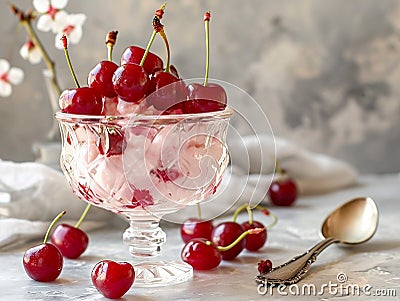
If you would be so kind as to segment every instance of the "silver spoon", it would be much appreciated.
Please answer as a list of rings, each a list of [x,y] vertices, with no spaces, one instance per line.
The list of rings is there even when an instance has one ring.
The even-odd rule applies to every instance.
[[[354,245],[363,243],[369,240],[375,234],[378,224],[378,210],[374,201],[370,197],[365,197],[351,200],[342,205],[332,212],[324,221],[321,228],[321,234],[324,239],[306,252],[281,265],[273,268],[270,272],[256,276],[256,282],[262,284],[293,284],[299,281],[306,275],[310,268],[312,263],[316,260],[317,255],[322,252],[325,248],[334,243],[338,243],[346,245]]]

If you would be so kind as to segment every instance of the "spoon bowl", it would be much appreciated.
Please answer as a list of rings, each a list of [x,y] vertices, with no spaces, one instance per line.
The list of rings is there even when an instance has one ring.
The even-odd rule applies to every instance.
[[[350,200],[330,213],[323,223],[321,229],[321,234],[322,238],[327,238],[332,237],[339,240],[339,243],[353,245],[363,243],[372,238],[376,231],[378,226],[378,216],[379,216],[377,207],[374,201],[369,197],[361,197]]]

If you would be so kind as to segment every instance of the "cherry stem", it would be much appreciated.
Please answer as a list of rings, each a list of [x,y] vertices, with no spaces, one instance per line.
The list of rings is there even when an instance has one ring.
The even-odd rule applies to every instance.
[[[112,62],[113,61],[112,56],[113,58],[113,48],[116,42],[117,37],[118,33],[118,31],[112,31],[108,33],[106,39],[106,43],[108,51],[108,60]]]
[[[154,41],[155,37],[159,31],[159,30],[154,29],[149,41],[139,65],[142,66],[143,66],[144,63],[152,45]],[[157,19],[158,21],[161,19],[166,6],[166,1],[160,8],[160,9],[155,12],[155,16],[153,20],[153,28],[154,26],[154,19]],[[161,23],[160,25],[162,26]]]
[[[51,231],[54,226],[62,216],[66,214],[66,211],[63,211],[57,215],[53,220],[48,228],[43,241],[43,243],[44,245],[47,241]]]
[[[85,218],[88,212],[91,207],[91,204],[87,204],[86,208],[85,209],[77,223],[75,224],[75,228],[79,228],[81,224]]]
[[[258,234],[265,230],[265,228],[253,228],[255,229],[250,229],[246,231],[245,231],[233,242],[227,246],[217,246],[218,250],[221,251],[227,251],[234,247],[235,246],[245,237],[249,234]]]
[[[271,216],[272,219],[273,217],[273,221],[268,225],[265,228],[269,229],[273,227],[277,224],[278,220],[277,216],[264,207],[260,205],[258,205],[252,208],[249,205],[245,204],[236,209],[236,210],[233,216],[233,221],[236,222],[237,217],[241,211],[242,212],[245,208],[247,210],[249,218],[249,223],[250,225],[253,224],[254,220],[253,219],[253,210],[255,209],[259,210],[265,215]]]
[[[207,86],[208,84],[209,72],[209,57],[210,53],[209,36],[209,27],[210,15],[210,11],[206,12],[204,17],[205,25],[205,30],[206,48],[206,65],[204,82],[204,86]]]
[[[65,56],[68,64],[69,69],[73,78],[75,84],[77,88],[80,88],[80,86],[73,68],[72,65],[69,55],[67,39],[66,35],[62,35],[64,36],[61,39],[63,42]]]
[[[170,49],[166,34],[165,35],[165,31],[162,29],[159,33],[162,38],[163,38],[165,45],[167,54],[167,58],[166,63],[165,72],[170,72]]]
[[[202,217],[201,211],[201,207],[199,202],[196,203],[197,211],[198,219],[201,220],[201,215]]]
[[[274,219],[273,220],[271,223],[266,226],[264,227],[268,229],[269,229],[274,227],[277,223],[278,221],[278,217],[274,214],[269,211],[269,210],[264,207],[260,205],[258,205],[254,208],[259,210],[265,215],[267,215]]]
[[[55,67],[55,62],[51,59],[37,35],[35,31],[32,26],[31,21],[34,15],[30,14],[25,14],[19,9],[15,5],[10,5],[10,8],[14,14],[18,16],[22,25],[23,25],[26,30],[28,35],[33,42],[39,50],[48,70],[51,72],[51,83],[54,89],[58,96],[61,94],[61,89],[57,79]],[[58,101],[55,105],[55,107],[58,107]]]
[[[280,177],[284,175],[284,171],[282,169],[280,164],[278,160],[276,160],[276,164],[275,168],[276,170],[276,174]]]

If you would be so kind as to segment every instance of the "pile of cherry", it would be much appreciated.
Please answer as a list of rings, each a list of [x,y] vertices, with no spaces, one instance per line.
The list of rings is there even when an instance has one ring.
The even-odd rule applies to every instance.
[[[215,268],[220,264],[222,260],[233,260],[245,249],[253,252],[258,250],[264,246],[267,240],[267,230],[273,227],[277,222],[277,217],[265,208],[259,205],[253,208],[246,204],[238,208],[235,212],[231,221],[223,222],[214,227],[211,221],[198,218],[191,218],[185,221],[181,226],[180,230],[182,239],[185,243],[181,253],[182,260],[188,263],[196,270],[209,270]],[[262,214],[273,217],[273,222],[266,227],[260,222],[253,219],[253,209],[261,210]],[[237,217],[242,210],[247,210],[249,220],[240,224],[236,222]]]
[[[206,33],[207,54],[206,59],[206,73],[203,83],[192,83],[187,85],[179,76],[176,68],[170,64],[170,51],[168,41],[161,20],[163,16],[165,5],[155,12],[153,23],[153,33],[146,49],[136,46],[129,46],[122,54],[119,65],[112,61],[112,50],[119,32],[113,31],[107,35],[106,44],[108,48],[108,60],[101,61],[88,73],[88,87],[80,87],[73,70],[67,51],[67,42],[65,36],[63,41],[68,63],[77,88],[63,91],[59,100],[61,111],[65,113],[88,115],[123,115],[132,113],[143,114],[192,114],[225,110],[227,102],[227,96],[225,90],[220,85],[208,82],[209,60],[209,29],[210,13],[206,12],[204,18]],[[162,58],[149,51],[157,33],[163,38],[166,47],[167,57],[165,67]]]

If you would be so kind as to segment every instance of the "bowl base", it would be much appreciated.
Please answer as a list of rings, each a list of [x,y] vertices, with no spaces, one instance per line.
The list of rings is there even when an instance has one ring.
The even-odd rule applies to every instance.
[[[139,287],[155,287],[172,285],[190,280],[193,276],[193,268],[189,265],[185,263],[181,262],[171,261],[173,262],[155,261],[157,262],[148,261],[150,262],[145,262],[134,264],[135,272],[135,279],[134,286]]]

